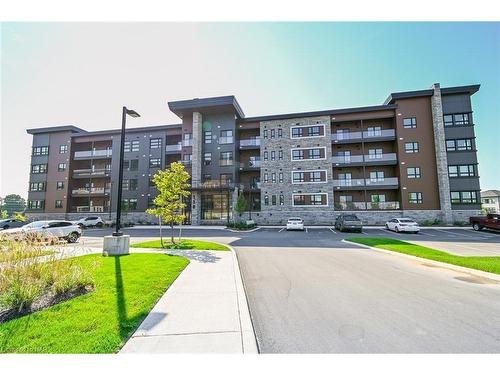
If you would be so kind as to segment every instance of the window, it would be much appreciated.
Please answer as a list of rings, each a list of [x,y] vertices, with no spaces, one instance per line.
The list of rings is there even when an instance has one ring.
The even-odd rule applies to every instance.
[[[464,191],[456,192],[457,191],[449,193],[451,194],[451,203],[456,204],[473,204],[478,203],[477,195],[477,191]]]
[[[124,211],[128,211],[137,210],[137,199],[135,198],[132,198],[128,199],[122,199],[122,208]]]
[[[421,176],[420,167],[408,167],[407,170],[407,176],[409,179],[413,179],[420,178]]]
[[[212,161],[212,156],[211,152],[205,152],[203,157],[204,165],[211,165]]]
[[[371,159],[381,159],[383,156],[383,149],[369,149],[368,158]],[[350,154],[349,155],[350,157]]]
[[[283,181],[283,174],[281,171],[278,176],[279,176],[278,179],[279,183],[282,183]]]
[[[212,142],[212,131],[205,131],[204,134],[204,143],[207,144],[211,144]]]
[[[457,165],[453,166],[448,166],[448,174],[450,178],[459,177],[473,177],[476,175],[475,170],[475,166],[473,165]]]
[[[271,132],[271,137],[272,139],[275,138],[275,129],[272,129]]]
[[[154,178],[153,177],[149,177],[149,184],[148,182],[149,187],[153,187],[156,186],[154,182]]]
[[[192,160],[192,154],[183,154],[182,157],[182,163],[187,164],[191,164]]]
[[[56,200],[55,203],[55,208],[63,208],[63,204],[62,200]]]
[[[381,126],[373,126],[367,128],[367,136],[370,137],[374,137],[381,136],[382,134],[382,130]]]
[[[407,142],[409,143],[405,143],[405,152],[408,153],[418,153],[419,151],[419,143],[417,142]]]
[[[303,172],[293,172],[292,175],[292,182],[295,183],[301,183],[305,181],[305,173]]]
[[[32,154],[33,156],[37,156],[48,155],[49,151],[49,146],[36,146],[38,147],[33,147]]]
[[[320,159],[322,157],[320,149],[309,149],[309,159]]]
[[[283,150],[279,150],[278,153],[278,160],[282,160],[283,158]]]
[[[374,203],[381,203],[386,201],[386,199],[385,194],[372,194],[371,197],[371,202]]]
[[[320,136],[321,134],[321,127],[319,126],[313,126],[309,128],[309,136]]]
[[[424,203],[423,202],[422,192],[409,192],[408,195],[408,199],[409,203],[418,204]]]
[[[271,175],[271,181],[272,183],[276,183],[276,173],[273,172]]]
[[[233,178],[232,174],[228,173],[222,173],[224,174],[220,174],[220,179],[221,185],[222,185],[226,186],[231,184],[233,180]]]
[[[221,152],[220,155],[220,166],[229,166],[233,165],[233,153],[231,152]]]
[[[322,124],[317,124],[319,125],[304,126],[292,127],[291,129],[292,133],[291,134],[291,138],[315,137],[319,137],[324,136],[324,125]]]
[[[219,144],[228,144],[233,143],[233,131],[231,130],[222,130],[220,133]]]
[[[183,143],[182,141],[183,146],[192,146],[192,133],[184,133],[183,136]]]
[[[59,149],[59,153],[62,154],[67,153],[68,151],[68,145],[60,145]]]
[[[59,190],[63,190],[64,188],[64,182],[62,181],[57,181],[56,184],[56,189]]]
[[[211,175],[212,174],[204,174],[203,177],[203,182],[211,181],[212,180]]]
[[[158,149],[162,147],[162,139],[160,138],[151,138],[150,141],[150,149]]]
[[[385,176],[383,171],[374,171],[370,172],[370,182],[383,182]]]
[[[284,195],[280,194],[282,195],[279,195],[279,204],[280,206],[284,205]]]
[[[266,195],[264,197],[264,205],[267,206],[269,205],[269,197],[270,196]]]
[[[124,160],[123,169],[127,171],[137,171],[138,169],[138,159],[131,159],[129,160]]]
[[[264,151],[264,156],[263,154],[264,161],[267,161],[268,159],[268,151]]]
[[[403,121],[403,127],[406,128],[416,128],[417,124],[416,118],[414,117],[410,118],[404,118]]]
[[[305,128],[300,127],[298,128],[292,128],[292,138],[296,138],[303,137],[304,129]]]
[[[271,151],[271,161],[274,161],[275,159],[275,151]]]
[[[125,179],[123,180],[123,184],[122,186],[123,190],[133,191],[137,191],[138,184],[138,180],[136,179]]]
[[[268,173],[264,173],[264,174],[263,178],[265,183],[269,182],[268,181]]]
[[[292,150],[292,160],[300,160],[304,159],[304,150],[300,150],[294,149],[296,150]]]
[[[309,173],[310,177],[310,182],[320,182],[325,180],[322,177],[322,173],[319,171],[314,171]]]
[[[326,180],[326,171],[322,170],[323,171],[300,171],[292,172],[292,183],[310,183],[325,182]]]
[[[327,205],[327,194],[325,193],[321,193],[317,194],[293,194],[293,205],[296,206],[323,206]]]
[[[447,151],[470,151],[473,149],[472,146],[472,139],[458,139],[454,140],[447,140],[446,143]]]
[[[263,138],[266,139],[268,138],[268,130],[267,129],[263,131],[264,135],[263,133]]]
[[[271,197],[271,203],[274,207],[277,203],[276,195],[273,194]]]
[[[30,184],[30,191],[45,191],[45,182],[33,182],[31,183]]]
[[[282,138],[283,133],[283,129],[282,128],[278,128],[277,135],[278,133],[278,138]]]
[[[28,208],[33,210],[38,209],[44,209],[45,200],[29,200],[28,203]]]
[[[132,141],[125,141],[124,144],[124,152],[138,152],[139,150],[139,140],[134,140]]]
[[[161,166],[161,159],[159,158],[150,158],[149,161],[149,168],[160,168]]]
[[[47,173],[47,164],[34,164],[36,165],[32,165],[31,173],[35,174],[46,173]]]
[[[66,169],[66,163],[59,163],[58,166],[58,171],[61,172],[65,171]]]
[[[447,126],[459,126],[470,125],[469,113],[460,113],[462,114],[444,115],[444,125]]]

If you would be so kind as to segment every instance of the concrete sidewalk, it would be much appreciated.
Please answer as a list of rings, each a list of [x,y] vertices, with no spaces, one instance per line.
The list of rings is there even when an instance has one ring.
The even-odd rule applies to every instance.
[[[234,251],[208,251],[172,250],[167,253],[183,256],[190,259],[190,263],[162,297],[119,353],[257,353],[258,351],[236,256]]]

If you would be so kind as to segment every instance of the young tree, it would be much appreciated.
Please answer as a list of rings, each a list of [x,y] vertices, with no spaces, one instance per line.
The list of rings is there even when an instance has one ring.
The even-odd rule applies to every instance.
[[[24,212],[26,208],[26,202],[24,198],[23,199],[20,195],[14,194],[9,194],[4,197],[3,202],[1,209],[7,211],[8,215],[11,216],[16,212]]]
[[[181,211],[187,206],[182,200],[191,194],[188,190],[190,186],[188,182],[190,178],[189,174],[186,172],[183,164],[178,162],[173,162],[169,169],[159,171],[153,176],[153,181],[160,193],[154,199],[155,208],[147,209],[147,213],[158,216],[165,222],[169,223],[171,227],[171,242],[175,244],[174,235],[174,224],[180,224],[185,220],[185,216]],[[161,236],[161,243],[163,248],[163,239]]]
[[[237,213],[238,213],[240,220],[246,209],[246,205],[247,203],[243,193],[243,191],[239,192],[239,193],[235,208]]]

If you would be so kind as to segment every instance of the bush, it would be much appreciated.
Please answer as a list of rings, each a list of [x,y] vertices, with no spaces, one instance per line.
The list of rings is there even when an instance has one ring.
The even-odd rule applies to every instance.
[[[227,226],[227,228],[236,229],[241,230],[252,229],[256,227],[256,224],[247,224],[243,222],[230,222]]]
[[[465,221],[454,221],[453,224],[454,226],[458,226],[462,227],[464,226],[468,226],[470,225],[469,222]]]
[[[57,296],[84,287],[88,288],[94,285],[90,271],[84,269],[72,259],[60,260],[54,251],[47,255],[47,248],[36,243],[27,241],[5,240],[0,243],[0,312],[12,310],[21,311],[29,308],[34,302],[47,296]],[[44,255],[43,259],[39,258]]]
[[[437,218],[433,220],[425,220],[420,223],[421,226],[436,226],[441,224],[443,222]]]

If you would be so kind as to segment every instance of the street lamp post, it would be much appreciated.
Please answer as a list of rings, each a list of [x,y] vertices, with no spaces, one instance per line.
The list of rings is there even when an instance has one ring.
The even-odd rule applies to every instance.
[[[122,121],[121,136],[120,145],[119,168],[118,186],[117,203],[116,201],[117,206],[116,227],[113,236],[122,236],[123,234],[120,230],[121,209],[122,197],[122,185],[123,175],[124,153],[125,134],[126,120],[126,115],[130,115],[130,116],[135,118],[140,116],[137,112],[127,109],[124,105],[122,113]]]

